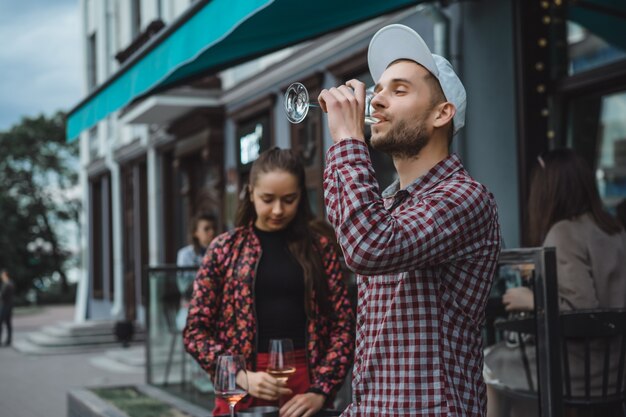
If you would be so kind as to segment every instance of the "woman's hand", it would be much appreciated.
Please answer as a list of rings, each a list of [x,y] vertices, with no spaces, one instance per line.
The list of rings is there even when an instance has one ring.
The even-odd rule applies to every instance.
[[[280,417],[309,417],[321,410],[325,402],[325,398],[323,395],[315,393],[305,393],[296,395],[280,408],[279,413]]]
[[[502,302],[504,305],[506,311],[526,311],[534,309],[534,296],[532,291],[527,287],[514,287],[516,288],[511,288],[506,291],[502,298]]]
[[[292,391],[286,386],[286,382],[282,382],[265,372],[257,372],[247,371],[248,385],[248,393],[253,397],[269,401],[274,401],[278,400],[280,396],[292,394]]]

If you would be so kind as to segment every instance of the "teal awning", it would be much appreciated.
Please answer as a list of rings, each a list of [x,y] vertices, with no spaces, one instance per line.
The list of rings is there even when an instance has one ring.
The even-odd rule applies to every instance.
[[[288,0],[206,0],[201,2],[181,24],[174,23],[148,45],[146,49],[128,62],[113,76],[70,111],[67,124],[67,136],[70,141],[110,114],[149,92],[177,84],[201,74],[210,74],[236,64],[274,51],[420,2],[419,0],[312,0],[300,2]]]

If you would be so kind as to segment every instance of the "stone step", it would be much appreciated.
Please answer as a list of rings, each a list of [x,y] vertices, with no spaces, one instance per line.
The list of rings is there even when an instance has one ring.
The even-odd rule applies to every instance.
[[[82,323],[66,322],[60,322],[54,325],[44,326],[39,330],[50,335],[63,336],[80,336],[95,335],[110,334],[114,332],[115,325],[115,321],[103,320],[94,321],[96,320]],[[140,326],[134,325],[135,334],[143,333],[144,329]]]
[[[34,354],[55,354],[81,352],[122,346],[122,344],[114,334],[115,325],[114,321],[95,320],[82,323],[62,322],[49,326],[44,326],[40,330],[30,333],[23,339],[14,343],[16,349],[25,353]],[[143,344],[146,336],[144,329],[136,324],[131,343],[138,344]]]
[[[42,346],[64,346],[87,345],[97,345],[104,344],[119,343],[115,335],[111,333],[107,334],[76,336],[60,336],[52,335],[37,330],[36,332],[30,333],[27,338],[30,342]],[[144,334],[133,335],[133,341],[144,341]]]
[[[121,347],[121,342],[109,343],[74,345],[52,346],[42,346],[31,342],[27,339],[15,340],[12,345],[15,349],[25,354],[36,355],[48,355],[69,354],[89,352]],[[140,346],[144,343],[140,341],[141,342],[131,342],[130,346]]]

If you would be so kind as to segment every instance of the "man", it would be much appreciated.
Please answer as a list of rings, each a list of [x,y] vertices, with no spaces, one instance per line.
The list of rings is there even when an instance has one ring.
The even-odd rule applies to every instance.
[[[486,408],[481,332],[485,307],[500,248],[500,235],[495,200],[486,188],[470,177],[457,156],[448,154],[452,138],[464,125],[465,89],[447,60],[431,53],[419,35],[407,26],[389,25],[375,34],[369,46],[368,61],[372,78],[376,80],[373,116],[379,120],[372,128],[371,145],[392,156],[399,179],[380,195],[363,135],[364,85],[354,79],[340,87],[322,91],[318,99],[328,117],[329,130],[335,144],[329,149],[324,177],[325,201],[329,218],[334,227],[348,266],[358,274],[358,319],[352,402],[342,416],[483,416]]]
[[[7,346],[11,345],[12,339],[12,313],[13,303],[14,285],[10,278],[7,270],[4,269],[0,271],[0,278],[2,281],[2,285],[0,288],[0,345],[2,340],[2,326],[6,324],[7,330],[7,339],[5,345]]]

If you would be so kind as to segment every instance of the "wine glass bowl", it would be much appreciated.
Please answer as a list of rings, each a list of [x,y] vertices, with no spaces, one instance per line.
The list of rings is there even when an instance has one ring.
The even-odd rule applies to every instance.
[[[248,385],[245,360],[242,355],[223,355],[218,357],[216,368],[214,389],[216,396],[225,400],[229,404],[230,416],[234,417],[234,409],[236,404],[247,395],[248,389]]]
[[[293,343],[291,339],[271,339],[269,349],[269,360],[266,372],[281,382],[286,382],[296,371],[294,355]]]
[[[285,111],[288,119],[290,122],[296,124],[302,122],[308,114],[309,107],[312,105],[309,101],[309,95],[308,91],[304,85],[298,82],[295,82],[289,86],[285,93],[284,100]]]
[[[287,89],[284,96],[284,106],[285,112],[289,121],[294,124],[302,122],[306,117],[310,107],[320,107],[316,102],[311,102],[307,88],[302,83],[296,82],[290,85]],[[376,94],[373,91],[373,87],[366,89],[365,104],[365,109],[364,120],[366,124],[374,124],[378,122],[378,120],[372,116],[374,109],[370,102]]]

